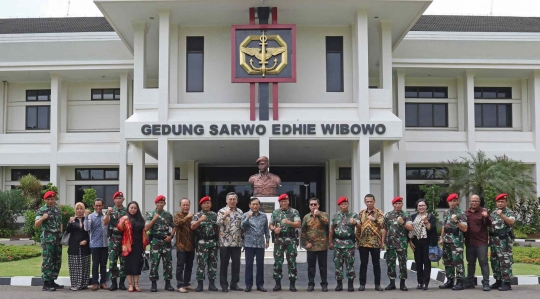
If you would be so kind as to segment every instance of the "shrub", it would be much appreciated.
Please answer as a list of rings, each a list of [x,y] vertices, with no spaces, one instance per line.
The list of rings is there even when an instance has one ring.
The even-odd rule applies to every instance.
[[[16,228],[16,220],[19,215],[21,215],[28,204],[20,190],[10,190],[6,191],[0,191],[0,236],[5,237],[9,237],[15,234]]]
[[[13,245],[8,246],[0,244],[0,262],[7,262],[25,259],[41,256],[41,251],[37,249],[31,247],[25,246],[11,246]]]
[[[32,208],[35,209],[41,205],[43,201],[42,198],[42,193],[43,187],[41,184],[40,180],[31,174],[29,174],[24,176],[19,179],[19,186],[17,186],[17,189],[21,190],[23,195],[28,201],[28,208]]]
[[[440,186],[434,184],[432,185],[424,185],[420,186],[420,190],[426,193],[424,197],[427,202],[428,206],[427,212],[434,215],[437,224],[439,221],[439,215],[437,211],[436,210],[439,204],[440,200],[440,192],[441,194]]]
[[[523,263],[540,265],[540,247],[517,247],[513,248],[513,254],[514,262],[519,263]]]
[[[527,233],[523,232],[520,228],[514,228],[513,231],[514,229],[514,234],[516,239],[523,239],[527,238]]]
[[[26,235],[30,237],[36,242],[41,242],[40,235],[41,229],[36,229],[34,226],[36,214],[36,210],[26,210],[24,213],[25,222],[23,227],[23,231]],[[62,224],[64,229],[66,228],[70,217],[74,216],[75,212],[73,207],[66,205],[59,205],[58,207],[60,208],[62,216]]]
[[[94,207],[93,209],[95,199],[97,198],[96,192],[97,191],[92,188],[86,188],[88,189],[84,189],[83,202],[85,205],[86,209],[88,209],[92,212],[94,212]]]

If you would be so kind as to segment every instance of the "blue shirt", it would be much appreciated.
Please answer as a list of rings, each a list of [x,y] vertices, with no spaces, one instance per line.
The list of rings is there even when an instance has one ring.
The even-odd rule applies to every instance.
[[[244,243],[244,247],[257,248],[265,248],[265,243],[269,243],[270,236],[269,232],[267,215],[263,212],[259,211],[258,214],[253,213],[252,217],[248,219],[248,211],[242,215],[241,227],[245,232]]]
[[[108,226],[103,224],[104,215],[94,212],[87,217],[84,221],[84,229],[90,232],[90,248],[95,248],[108,247]]]

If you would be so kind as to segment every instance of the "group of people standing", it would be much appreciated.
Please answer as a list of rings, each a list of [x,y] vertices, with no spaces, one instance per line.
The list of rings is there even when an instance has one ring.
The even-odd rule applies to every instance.
[[[290,207],[288,194],[278,196],[279,206],[268,219],[257,197],[251,198],[248,212],[244,213],[237,207],[238,197],[234,192],[226,194],[226,206],[216,213],[211,210],[211,199],[208,195],[198,200],[201,210],[197,213],[190,212],[190,200],[184,197],[180,202],[180,211],[174,215],[164,210],[166,198],[161,195],[155,198],[156,209],[144,219],[137,202],[132,201],[125,208],[123,192],[116,192],[113,197],[115,205],[103,213],[103,199],[95,199],[93,213],[84,209],[83,203],[78,203],[66,229],[71,234],[68,248],[71,289],[75,291],[88,288],[90,259],[92,255],[92,290],[102,289],[140,291],[139,282],[146,246],[150,244],[150,268],[151,292],[157,292],[158,268],[162,259],[165,290],[185,293],[193,289],[190,282],[195,255],[197,256],[196,291],[201,293],[206,272],[209,281],[208,290],[219,291],[215,285],[219,248],[220,268],[220,285],[223,292],[231,290],[250,292],[253,287],[253,265],[257,264],[255,288],[264,293],[264,252],[269,246],[271,234],[274,243],[273,290],[280,291],[284,260],[287,258],[289,290],[296,293],[297,268],[296,261],[299,239],[296,233],[300,228],[302,246],[307,250],[308,270],[308,291],[314,291],[316,267],[318,262],[322,292],[328,292],[327,265],[328,249],[334,250],[335,277],[337,281],[336,291],[343,291],[343,278],[348,278],[347,290],[353,292],[356,275],[354,264],[356,247],[360,254],[359,291],[365,291],[368,262],[371,255],[376,291],[384,291],[381,286],[380,253],[384,248],[390,283],[385,290],[396,289],[396,261],[399,261],[399,290],[406,291],[407,268],[407,246],[412,248],[417,267],[417,289],[427,290],[430,280],[431,264],[429,258],[429,247],[438,245],[435,215],[427,213],[427,202],[422,199],[416,202],[417,213],[410,215],[403,210],[403,198],[399,196],[392,200],[393,210],[385,214],[375,207],[375,197],[369,193],[364,199],[366,207],[357,214],[349,210],[349,199],[343,196],[336,201],[340,210],[330,217],[319,209],[319,198],[309,199],[310,212],[301,219],[297,210]],[[439,243],[443,245],[443,258],[448,282],[439,287],[457,290],[474,287],[473,281],[477,258],[482,269],[484,290],[496,288],[502,291],[510,289],[512,254],[511,228],[515,220],[513,212],[507,208],[507,194],[500,194],[495,200],[499,209],[489,215],[480,205],[480,198],[473,194],[470,199],[471,208],[464,213],[459,207],[459,195],[451,194],[447,199],[449,210],[445,211]],[[43,255],[42,274],[44,291],[52,291],[64,287],[55,283],[61,264],[61,248],[62,228],[60,211],[56,204],[56,194],[50,190],[44,196],[46,204],[36,214],[35,227],[41,227]],[[489,287],[489,270],[487,262],[488,230],[491,247],[491,262],[496,283]],[[240,259],[242,247],[245,251],[245,290],[239,286]],[[176,236],[176,288],[172,288],[172,240]],[[466,243],[469,275],[465,281],[463,260],[464,242]],[[107,287],[107,259],[111,284]],[[231,263],[231,281],[227,278],[230,259]],[[128,288],[124,285],[127,277]]]

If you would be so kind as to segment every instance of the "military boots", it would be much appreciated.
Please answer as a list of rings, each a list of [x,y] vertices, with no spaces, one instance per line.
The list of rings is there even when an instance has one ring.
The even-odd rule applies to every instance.
[[[273,289],[273,291],[280,291],[282,289],[281,284],[281,280],[279,279],[275,279],[275,285]]]
[[[335,289],[335,291],[341,291],[343,290],[342,281],[343,280],[337,280],[337,285]]]
[[[502,280],[496,280],[496,282],[489,287],[492,289],[499,289],[497,288],[501,287],[502,283]]]
[[[395,283],[395,279],[390,279],[390,282],[388,286],[384,288],[386,289],[384,290],[395,290],[396,288]]]
[[[447,282],[444,284],[439,286],[440,289],[450,289],[454,287],[454,279],[447,278]]]

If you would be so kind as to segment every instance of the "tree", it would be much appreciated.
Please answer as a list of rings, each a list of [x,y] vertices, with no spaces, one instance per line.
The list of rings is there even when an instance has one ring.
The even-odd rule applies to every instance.
[[[16,228],[16,221],[18,216],[22,215],[23,211],[28,207],[28,203],[20,190],[9,190],[7,191],[0,191],[0,237],[10,237],[15,234]]]
[[[435,184],[430,184],[432,185],[424,185],[420,186],[420,190],[424,192],[425,194],[424,198],[426,201],[428,206],[427,211],[427,212],[431,214],[435,217],[437,224],[439,220],[439,216],[437,211],[436,210],[440,202],[440,196],[441,191],[440,190],[440,186],[439,186]]]
[[[493,191],[496,193],[507,193],[510,208],[514,207],[517,198],[536,198],[535,189],[535,181],[532,177],[530,167],[520,161],[512,160],[505,155],[492,158],[487,157],[484,152],[480,151],[475,154],[470,153],[468,157],[463,157],[458,160],[450,160],[443,163],[447,170],[445,177],[445,182],[448,186],[447,190],[451,193],[456,193],[468,196],[472,194],[477,194],[486,202],[492,201]]]
[[[43,188],[41,184],[40,180],[31,174],[29,174],[24,176],[19,179],[19,183],[20,185],[16,188],[22,191],[22,195],[26,198],[29,204],[29,208],[35,209],[41,205],[42,201],[42,192]]]
[[[93,209],[94,202],[97,197],[96,192],[97,191],[92,188],[86,188],[88,189],[84,189],[83,202],[84,203],[86,208],[90,210],[92,212],[94,212],[94,207]]]

